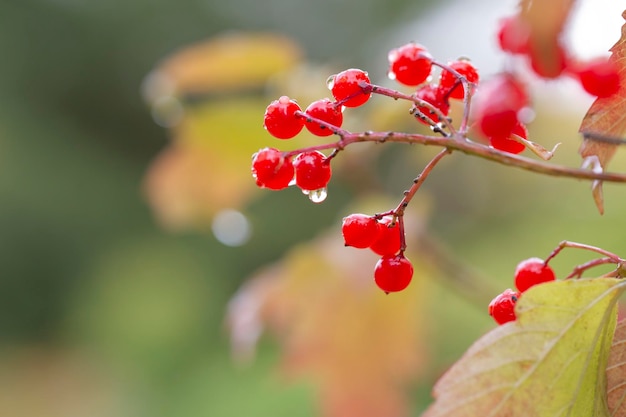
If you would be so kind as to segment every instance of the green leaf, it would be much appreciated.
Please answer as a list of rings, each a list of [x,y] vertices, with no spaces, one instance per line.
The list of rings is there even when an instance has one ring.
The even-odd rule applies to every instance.
[[[616,320],[616,301],[626,287],[626,281],[608,278],[559,281],[535,286],[522,295],[516,307],[517,320],[496,328],[478,340],[450,370],[439,380],[434,389],[435,403],[425,412],[424,417],[477,417],[514,416],[535,417],[575,417],[584,416],[609,417],[606,401],[606,367]]]

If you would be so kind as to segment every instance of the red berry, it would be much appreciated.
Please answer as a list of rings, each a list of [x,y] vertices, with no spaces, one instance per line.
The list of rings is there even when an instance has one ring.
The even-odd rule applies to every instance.
[[[379,229],[379,233],[376,240],[370,245],[370,249],[377,254],[382,256],[387,255],[394,255],[400,250],[401,244],[401,239],[400,230],[397,223],[391,226],[392,216],[386,216],[381,219],[378,224]]]
[[[490,303],[488,307],[488,312],[499,325],[515,320],[516,318],[514,307],[520,296],[520,292],[515,292],[510,289],[506,289],[505,291],[494,298]]]
[[[486,137],[509,137],[515,127],[519,123],[518,116],[519,112],[528,105],[529,99],[525,88],[523,84],[510,74],[505,73],[497,76],[481,84],[477,93],[474,108],[474,113],[479,128]]]
[[[450,92],[446,95],[450,98],[463,99],[464,97],[464,89],[462,84],[452,72],[443,69],[440,76],[439,83],[440,88]],[[469,83],[477,83],[479,79],[479,75],[477,69],[467,60],[457,60],[448,64],[448,66],[466,78]]]
[[[321,99],[310,104],[305,111],[306,114],[326,122],[336,127],[341,127],[343,120],[342,106],[332,102],[328,99]],[[333,134],[332,130],[313,121],[305,120],[305,127],[313,134],[319,136],[328,136]]]
[[[614,62],[603,58],[599,58],[579,65],[575,70],[575,72],[582,86],[588,93],[601,98],[608,97],[618,92],[620,87],[620,77],[617,66]]]
[[[367,73],[359,69],[349,69],[332,76],[329,80],[329,87],[334,98],[342,105],[346,107],[357,107],[367,102],[370,97],[371,93],[369,88],[370,80]]]
[[[282,96],[277,100],[271,102],[266,109],[264,117],[264,127],[273,136],[280,139],[288,139],[297,135],[302,129],[304,125],[304,119],[296,115],[296,111],[301,111],[300,106],[293,100],[286,96]]]
[[[526,22],[518,16],[511,16],[500,19],[497,35],[498,45],[502,51],[514,54],[526,54],[529,49],[530,28]]]
[[[252,169],[252,173],[259,187],[268,188],[274,190],[278,190],[286,188],[294,177],[294,168],[291,161],[283,156],[282,152],[274,148],[263,148],[253,155]]]
[[[375,218],[364,214],[351,214],[343,219],[342,228],[342,232],[346,246],[351,246],[357,248],[367,248],[372,245],[377,238],[380,232],[379,225]]]
[[[518,154],[525,150],[525,145],[513,139],[509,136],[510,137],[493,137],[489,138],[491,146],[496,149],[506,152],[514,154]],[[528,135],[526,127],[522,123],[518,123],[513,129],[510,135],[516,135],[526,140]]]
[[[416,86],[425,82],[431,72],[432,66],[432,58],[424,46],[416,43],[408,43],[398,48],[394,49],[389,52],[388,59],[390,64],[390,68],[388,74],[390,79],[394,79],[403,84],[409,86]]]
[[[449,112],[450,106],[444,94],[447,92],[435,85],[427,84],[419,88],[415,93],[415,97],[425,101],[441,111],[445,117]],[[426,106],[422,105],[423,106],[414,106],[412,111],[418,120],[425,124],[430,124],[422,119],[420,115],[424,115],[436,123],[441,121],[436,113]],[[419,109],[419,113],[415,111]]]
[[[310,191],[321,189],[326,187],[331,177],[331,169],[330,162],[323,153],[316,151],[304,152],[297,155],[294,160],[293,164],[295,171],[295,181],[297,186],[303,190]]]
[[[516,268],[514,277],[515,285],[520,292],[524,292],[529,288],[537,284],[553,281],[556,279],[555,273],[550,266],[545,264],[544,260],[534,257],[525,260],[519,263]]]
[[[374,273],[375,282],[379,288],[387,293],[402,291],[410,284],[413,274],[413,267],[410,261],[402,254],[396,255],[385,255],[376,263]]]

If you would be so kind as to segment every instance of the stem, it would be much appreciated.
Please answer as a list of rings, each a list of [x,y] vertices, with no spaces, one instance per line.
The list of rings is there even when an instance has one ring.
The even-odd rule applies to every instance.
[[[373,132],[369,131],[356,133],[351,133],[345,130],[333,127],[334,131],[342,139],[338,141],[309,147],[285,153],[286,157],[305,151],[336,149],[342,149],[351,144],[358,142],[392,142],[444,147],[452,151],[458,151],[496,162],[503,165],[513,166],[524,170],[546,175],[584,180],[596,180],[620,183],[626,183],[626,173],[596,172],[590,170],[556,165],[497,150],[479,143],[473,142],[464,136],[459,137],[454,135],[450,137],[433,136],[414,133],[386,132]],[[322,125],[333,126],[320,120],[311,117],[307,118]]]
[[[468,81],[467,78],[449,66],[433,60],[433,65],[440,67],[443,71],[448,71],[456,77],[458,82],[462,84],[464,92],[463,105],[463,114],[458,132],[461,135],[465,136],[469,127],[470,104],[472,96],[472,87],[475,87],[475,84]]]
[[[549,261],[561,252],[565,248],[576,248],[590,251],[595,252],[606,257],[606,258],[610,259],[611,263],[620,264],[626,261],[615,254],[600,248],[593,246],[585,244],[575,242],[567,241],[562,241],[551,253],[544,262],[544,265],[547,265]]]
[[[406,242],[404,230],[404,211],[416,193],[440,160],[445,156],[452,152],[448,149],[443,149],[427,164],[419,175],[415,179],[409,190],[405,191],[404,196],[397,206],[392,212],[398,221],[398,225],[401,238],[401,245],[400,252],[404,252],[406,249]]]
[[[370,84],[371,92],[396,99],[396,100],[400,99],[410,101],[416,106],[420,106],[425,107],[435,113],[444,126],[453,136],[456,134],[456,130],[446,115],[443,114],[440,109],[439,109],[428,102],[411,95],[404,94],[395,90],[372,84]],[[436,123],[429,118],[427,116],[424,120],[429,123],[433,127],[438,127]],[[444,133],[440,129],[439,130],[443,135]]]
[[[615,263],[614,259],[606,257],[604,258],[599,258],[580,265],[576,266],[573,270],[565,279],[576,278],[581,278],[583,273],[587,270],[597,266],[606,264]],[[617,270],[609,273],[609,277],[619,271]]]

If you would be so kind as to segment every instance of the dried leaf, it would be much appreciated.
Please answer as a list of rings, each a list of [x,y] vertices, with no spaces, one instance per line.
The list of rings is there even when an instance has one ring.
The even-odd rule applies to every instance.
[[[548,77],[560,75],[562,71],[560,37],[570,12],[574,4],[574,0],[554,0],[548,1],[520,0],[520,17],[527,23],[530,34],[530,46],[533,53],[533,58],[537,64],[542,68],[542,73]]]
[[[440,380],[434,388],[435,403],[425,412],[424,417],[494,417],[499,416],[550,417],[609,416],[606,400],[606,368],[611,340],[615,329],[617,298],[626,290],[626,283],[622,280],[607,278],[567,280],[538,285],[525,292],[516,306],[517,320],[496,328],[477,341],[465,354]]]
[[[611,55],[609,59],[617,65],[620,76],[621,83],[619,91],[610,97],[596,99],[585,116],[579,129],[584,138],[579,151],[581,157],[585,160],[590,157],[596,157],[602,170],[606,170],[621,141],[626,135],[626,23],[622,28],[622,34],[620,39],[611,49]],[[602,202],[602,183],[598,182],[593,185],[594,200]],[[626,19],[626,10],[622,16]]]
[[[415,266],[415,278],[404,292],[386,295],[376,287],[373,281],[373,267],[377,258],[373,253],[344,247],[340,235],[333,230],[333,235],[293,249],[279,263],[255,276],[239,291],[230,304],[229,322],[235,355],[240,358],[250,358],[255,341],[266,326],[278,337],[283,351],[283,368],[288,375],[303,377],[315,383],[320,396],[322,414],[328,417],[397,417],[407,415],[409,406],[405,393],[408,383],[416,378],[425,362],[423,329],[428,293],[424,278],[428,270],[409,255]]]
[[[607,369],[607,385],[608,405],[611,417],[622,417],[626,416],[626,320],[622,320],[617,324],[609,358]]]

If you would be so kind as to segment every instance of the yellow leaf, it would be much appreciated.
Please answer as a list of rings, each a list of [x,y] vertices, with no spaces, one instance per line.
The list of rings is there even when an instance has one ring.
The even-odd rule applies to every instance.
[[[559,281],[535,286],[523,294],[516,307],[517,320],[496,328],[478,340],[440,380],[434,388],[435,403],[425,412],[424,417],[502,417],[580,417],[584,416],[609,417],[606,401],[606,367],[616,319],[616,301],[626,288],[626,281],[607,278],[592,279]]]
[[[158,97],[210,93],[221,93],[253,88],[259,90],[268,79],[278,73],[294,66],[299,62],[301,54],[299,47],[291,40],[283,36],[270,33],[257,33],[231,32],[181,49],[162,61],[147,77],[144,84],[144,94],[151,103]]]

